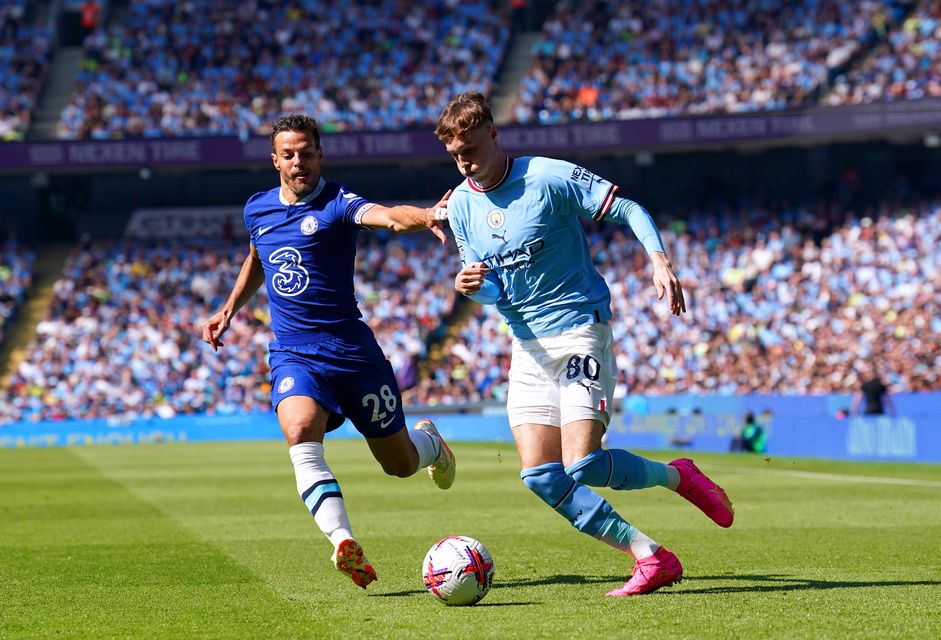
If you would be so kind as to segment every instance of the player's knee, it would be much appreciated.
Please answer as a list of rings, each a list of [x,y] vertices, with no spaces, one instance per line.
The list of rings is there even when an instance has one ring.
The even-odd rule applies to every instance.
[[[283,417],[280,419],[282,430],[289,445],[292,446],[304,442],[319,441],[317,436],[318,431],[311,422],[299,417]]]
[[[565,468],[565,472],[577,482],[588,486],[599,487],[609,486],[613,467],[609,452],[600,448]]]
[[[571,490],[574,484],[572,479],[566,475],[564,467],[561,463],[554,462],[528,468],[522,470],[520,476],[525,485],[552,508],[557,508]]]

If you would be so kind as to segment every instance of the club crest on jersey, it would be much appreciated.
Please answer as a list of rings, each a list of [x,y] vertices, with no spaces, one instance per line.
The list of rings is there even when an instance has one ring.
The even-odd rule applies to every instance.
[[[295,382],[294,378],[289,376],[282,379],[278,386],[278,393],[284,393],[288,391],[293,388]]]
[[[498,229],[502,227],[505,221],[505,216],[503,211],[497,208],[496,208],[487,213],[487,223],[490,228],[494,229]]]
[[[307,216],[302,220],[300,227],[301,232],[305,235],[311,235],[316,232],[318,228],[318,224],[317,219],[313,216]]]

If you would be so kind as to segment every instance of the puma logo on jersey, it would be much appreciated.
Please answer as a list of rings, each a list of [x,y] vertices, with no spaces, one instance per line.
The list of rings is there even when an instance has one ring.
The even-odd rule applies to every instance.
[[[499,234],[493,233],[491,235],[491,239],[499,239],[505,243],[506,243],[506,231],[504,231],[503,234]]]

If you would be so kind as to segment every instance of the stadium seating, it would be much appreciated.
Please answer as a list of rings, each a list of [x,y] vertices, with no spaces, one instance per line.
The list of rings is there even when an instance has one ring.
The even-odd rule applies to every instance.
[[[24,247],[19,246],[14,242],[9,242],[0,247],[0,344],[5,339],[10,322],[13,320],[19,306],[23,303],[26,292],[31,287],[35,254]]]
[[[23,140],[32,120],[32,114],[40,91],[48,75],[51,32],[47,27],[36,26],[30,19],[30,7],[26,0],[7,0],[0,5],[0,141],[16,141]]]
[[[664,237],[687,293],[688,314],[675,320],[654,296],[647,257],[628,229],[610,224],[587,228],[596,265],[611,287],[619,381],[618,394],[713,393],[834,393],[855,390],[856,375],[868,361],[881,364],[894,391],[935,390],[941,381],[941,306],[934,292],[941,289],[941,206],[938,201],[902,199],[873,206],[858,216],[835,202],[824,201],[777,210],[746,204],[724,211],[686,210],[660,217]],[[266,346],[270,336],[265,295],[260,293],[227,332],[226,347],[214,354],[199,338],[198,325],[227,296],[245,253],[241,242],[192,240],[96,244],[78,247],[56,286],[54,306],[0,402],[0,421],[101,417],[118,418],[269,409]],[[456,325],[440,359],[428,360],[428,338],[440,337],[454,305],[453,276],[458,267],[453,245],[442,248],[430,234],[394,235],[383,233],[363,234],[355,285],[364,316],[395,367],[407,403],[441,405],[506,399],[510,335],[493,307],[477,307],[469,321]]]
[[[356,289],[360,308],[395,370],[401,388],[406,389],[418,384],[418,363],[428,357],[426,340],[437,332],[452,309],[457,295],[453,287],[453,276],[459,267],[459,261],[453,253],[453,244],[444,247],[427,234],[394,235],[384,232],[363,234],[358,254],[356,277]]]
[[[813,0],[760,2],[756,0],[664,0],[651,2],[603,0],[583,4],[562,0],[545,24],[536,48],[535,66],[523,80],[513,109],[516,123],[552,123],[573,120],[605,120],[780,109],[812,103],[831,72],[847,62],[861,46],[877,37],[876,27],[891,21],[899,12],[893,1]]]
[[[225,336],[225,346],[216,353],[200,341],[199,324],[225,301],[244,258],[245,242],[198,240],[98,243],[77,247],[55,287],[54,302],[48,318],[39,324],[35,340],[0,402],[0,422],[105,417],[113,419],[198,413],[225,414],[270,408],[266,344],[271,338],[266,296],[263,289],[239,315]],[[457,261],[429,234],[417,234],[389,239],[365,233],[355,278],[362,311],[406,386],[415,383],[415,361],[425,356],[425,338],[438,327],[454,300],[451,274]]]
[[[67,262],[61,279],[56,283],[50,315],[38,325],[35,339],[24,362],[16,370],[0,408],[0,420],[52,420],[68,418],[121,418],[184,413],[223,413],[260,408],[266,405],[264,360],[266,343],[255,338],[262,335],[264,310],[256,305],[242,316],[227,335],[225,357],[214,357],[199,345],[196,332],[200,321],[210,307],[220,303],[240,265],[239,248],[232,244],[182,243],[174,244],[115,243],[78,246]]]
[[[868,57],[839,77],[824,102],[831,105],[868,103],[883,100],[914,99],[926,97],[941,97],[941,4],[935,0],[920,0],[904,20],[892,26],[883,43]]]
[[[231,5],[210,0],[152,0],[131,5],[85,39],[83,65],[73,93],[54,130],[59,139],[264,135],[277,115],[297,110],[318,116],[325,131],[401,129],[432,126],[447,99],[463,89],[492,92],[511,39],[508,4],[497,1],[418,3],[399,0],[338,4],[327,0]],[[772,110],[823,103],[829,105],[941,96],[941,11],[936,0],[803,0],[658,0],[653,2],[602,0],[588,3],[560,0],[545,22],[534,48],[535,64],[516,89],[511,118],[518,123],[554,123],[572,120],[607,120]],[[0,140],[23,140],[49,69],[51,31],[30,23],[31,3],[15,0],[0,9]]]
[[[415,3],[404,0],[384,0],[368,3],[338,3],[325,0],[303,0],[291,3],[243,3],[236,8],[210,0],[132,2],[126,21],[90,35],[85,41],[85,60],[75,93],[62,114],[56,133],[60,139],[101,139],[127,137],[222,136],[267,134],[272,121],[284,112],[305,111],[317,116],[325,131],[398,129],[432,124],[449,97],[467,88],[488,92],[510,35],[507,11],[493,10],[497,3],[480,0],[468,2]]]
[[[835,203],[823,202],[776,212],[753,206],[722,216],[709,211],[680,211],[663,234],[687,293],[688,314],[673,320],[665,303],[656,301],[647,257],[629,229],[614,226],[592,227],[589,240],[599,271],[605,276],[612,293],[613,327],[620,378],[617,395],[687,393],[774,393],[815,394],[852,392],[866,363],[878,363],[894,391],[937,390],[941,380],[941,305],[935,293],[941,286],[941,202],[917,201],[880,204],[858,217]],[[419,403],[473,402],[505,398],[510,338],[494,307],[479,307],[427,379],[409,397]]]

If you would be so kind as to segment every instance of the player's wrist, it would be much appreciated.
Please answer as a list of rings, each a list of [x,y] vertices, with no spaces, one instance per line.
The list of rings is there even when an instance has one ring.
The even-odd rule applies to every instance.
[[[650,258],[655,268],[659,267],[663,267],[672,269],[672,264],[669,258],[665,252],[656,251],[650,253]]]

